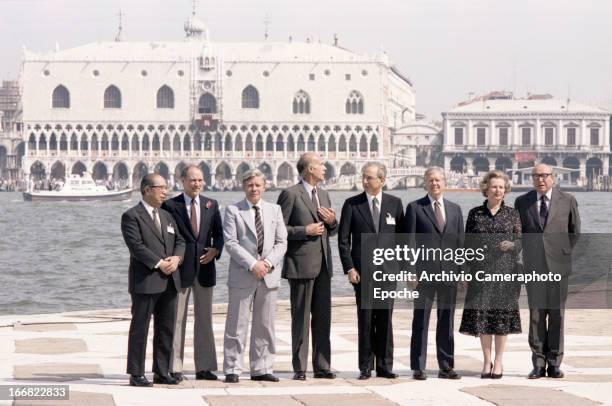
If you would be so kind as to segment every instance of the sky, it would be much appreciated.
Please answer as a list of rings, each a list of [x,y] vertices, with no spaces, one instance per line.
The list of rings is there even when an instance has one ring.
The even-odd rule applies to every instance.
[[[381,48],[386,51],[390,59],[415,85],[417,111],[431,120],[441,120],[440,114],[468,97],[468,93],[483,94],[493,90],[509,90],[519,97],[531,93],[549,93],[561,98],[612,109],[612,0],[264,0],[196,0],[198,17],[209,26],[211,41],[246,42],[263,40],[267,15],[271,41],[305,41],[307,36],[330,45],[336,32],[340,45],[360,54],[375,55]],[[183,23],[191,13],[193,0],[0,0],[0,79],[16,79],[19,74],[22,47],[35,51],[47,52],[57,45],[64,49],[92,42],[112,40],[117,32],[119,9],[123,14],[124,38],[128,41],[180,41],[184,39]]]

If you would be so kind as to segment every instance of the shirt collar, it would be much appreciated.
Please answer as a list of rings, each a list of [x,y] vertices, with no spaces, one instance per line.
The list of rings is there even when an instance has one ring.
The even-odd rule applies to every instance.
[[[427,195],[429,199],[430,203],[431,204],[433,205],[436,200],[428,193]],[[443,195],[442,195],[438,201],[442,207],[444,205],[443,200],[444,200]]]
[[[309,183],[303,180],[302,179],[302,183],[309,196],[312,194],[312,190],[315,189],[315,186],[310,185]]]
[[[190,206],[191,204],[192,198],[185,193],[183,193],[184,199],[185,202],[187,206]],[[197,196],[193,199],[195,202],[196,206],[199,206],[200,200],[199,195],[195,195]]]
[[[552,195],[552,188],[545,194],[547,197],[548,201],[551,201]],[[543,195],[542,196],[539,192],[537,194],[538,200],[542,200],[541,199]]]
[[[258,204],[253,205],[247,198],[246,200],[249,207],[249,210],[252,210],[254,206],[257,206],[261,211],[262,207],[262,202],[261,198],[257,203]]]
[[[366,195],[368,202],[369,205],[372,205],[373,198],[376,197],[379,205],[382,203],[382,190],[376,195],[371,195],[366,192]]]
[[[147,203],[145,200],[142,200],[141,202],[151,217],[153,216],[153,211],[155,208]],[[159,209],[158,210],[159,212]]]

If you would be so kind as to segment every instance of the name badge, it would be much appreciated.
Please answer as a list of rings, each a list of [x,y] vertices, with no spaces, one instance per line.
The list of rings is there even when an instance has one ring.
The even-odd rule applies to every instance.
[[[167,232],[171,234],[175,234],[175,230],[174,230],[173,226],[169,226],[171,225],[167,226]]]
[[[392,217],[390,213],[387,213],[386,218],[386,224],[389,225],[396,225],[396,221],[394,217]]]

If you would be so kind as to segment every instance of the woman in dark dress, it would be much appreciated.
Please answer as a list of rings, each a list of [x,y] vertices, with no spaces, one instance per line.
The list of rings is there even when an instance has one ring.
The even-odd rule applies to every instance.
[[[470,272],[474,278],[469,283],[460,329],[461,333],[479,337],[484,357],[484,362],[481,377],[497,379],[501,378],[503,371],[502,359],[507,340],[507,334],[521,333],[521,326],[518,302],[520,291],[520,282],[476,282],[476,272],[485,271],[480,275],[505,274],[512,274],[519,270],[521,223],[518,211],[504,204],[503,197],[511,190],[507,175],[503,171],[493,170],[486,174],[481,183],[481,190],[486,199],[483,205],[470,209],[466,226],[466,246],[485,248],[486,252],[484,261],[474,261],[470,263]],[[492,362],[492,344],[495,340],[495,357]]]

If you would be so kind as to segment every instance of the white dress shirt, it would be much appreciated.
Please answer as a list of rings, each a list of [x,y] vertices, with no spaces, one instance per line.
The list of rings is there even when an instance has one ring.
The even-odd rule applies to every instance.
[[[446,223],[446,216],[444,202],[443,196],[440,196],[440,197],[438,201],[439,202],[442,215],[443,218],[445,223]],[[435,215],[435,204],[436,200],[431,196],[428,193],[428,195],[432,209]]]
[[[302,181],[302,183],[310,199],[312,200],[312,190],[316,188],[305,181]],[[320,202],[318,196],[318,189],[316,195],[317,205],[317,210],[320,206]]]
[[[550,206],[552,194],[552,187],[545,195],[547,196],[547,200],[546,202],[548,211],[550,210]],[[537,195],[537,209],[538,213],[540,213],[541,199],[543,195],[538,192]]]

